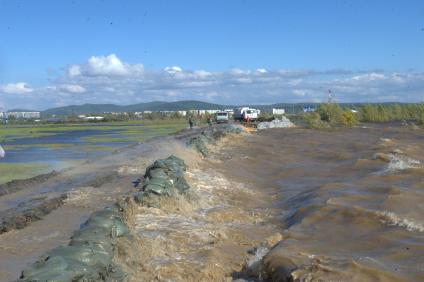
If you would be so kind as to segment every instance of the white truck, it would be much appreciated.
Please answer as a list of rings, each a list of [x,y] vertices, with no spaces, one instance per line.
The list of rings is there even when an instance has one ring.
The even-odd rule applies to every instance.
[[[253,121],[257,120],[260,113],[260,110],[254,109],[247,107],[240,107],[242,108],[238,108],[234,109],[234,118],[235,120],[244,121]]]
[[[229,113],[225,111],[219,111],[215,113],[215,119],[216,123],[228,123],[229,121]]]

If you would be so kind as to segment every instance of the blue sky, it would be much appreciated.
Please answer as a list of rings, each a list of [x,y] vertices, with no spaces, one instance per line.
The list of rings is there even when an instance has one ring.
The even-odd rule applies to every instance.
[[[424,1],[194,1],[149,1],[25,0],[0,0],[0,107],[30,107],[41,108],[90,102],[102,102],[126,104],[155,100],[199,99],[216,102],[237,103],[258,103],[320,101],[325,99],[327,88],[331,88],[340,102],[363,101],[424,101]],[[79,75],[70,75],[70,67],[79,68]]]

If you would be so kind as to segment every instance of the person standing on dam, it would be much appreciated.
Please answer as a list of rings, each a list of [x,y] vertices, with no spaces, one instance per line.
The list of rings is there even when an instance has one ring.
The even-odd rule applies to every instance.
[[[191,130],[193,127],[193,121],[191,115],[188,120],[190,128]]]
[[[212,130],[212,118],[210,116],[207,118],[207,122],[210,130],[211,128]]]

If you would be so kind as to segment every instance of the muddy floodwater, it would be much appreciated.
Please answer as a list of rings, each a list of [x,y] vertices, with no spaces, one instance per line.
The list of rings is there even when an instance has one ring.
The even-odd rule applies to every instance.
[[[125,254],[129,266],[138,265],[136,272],[130,267],[126,268],[134,281],[231,281],[236,279],[285,281],[290,278],[299,281],[424,281],[424,273],[424,132],[394,125],[370,125],[351,129],[323,131],[296,128],[266,130],[221,142],[213,157],[199,162],[187,174],[196,200],[167,202],[163,209],[154,211],[143,208],[136,209],[133,219],[134,228],[140,239],[138,244],[128,243]]]
[[[278,199],[275,203],[280,210],[278,217],[284,239],[265,257],[264,264],[269,271],[277,270],[274,278],[280,277],[282,271],[292,272],[292,276],[301,280],[340,281],[424,281],[424,132],[390,125],[371,126],[334,131],[322,131],[299,129],[261,131],[244,139],[241,145],[231,152],[235,157],[223,163],[226,173],[260,190],[278,188]]]
[[[0,198],[0,207],[6,211],[16,202],[32,203],[41,190],[45,197],[58,192],[67,194],[65,203],[44,218],[20,230],[14,230],[0,235],[0,281],[9,281],[17,278],[20,271],[49,249],[68,242],[71,235],[91,212],[110,204],[121,196],[136,192],[131,182],[143,176],[146,167],[156,159],[173,154],[183,159],[189,167],[185,175],[190,188],[189,195],[163,199],[159,208],[142,206],[132,203],[126,215],[131,237],[119,241],[116,262],[128,275],[128,281],[247,281],[294,279],[298,281],[424,281],[424,130],[385,124],[327,131],[298,128],[272,129],[225,137],[210,148],[210,155],[204,159],[195,150],[185,147],[186,139],[170,137],[135,146],[66,172],[47,181],[55,189],[45,190],[46,184],[40,184]],[[91,178],[100,172],[102,177]]]

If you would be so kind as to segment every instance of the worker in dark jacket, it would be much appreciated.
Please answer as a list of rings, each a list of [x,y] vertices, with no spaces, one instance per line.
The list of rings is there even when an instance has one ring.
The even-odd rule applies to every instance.
[[[192,117],[189,117],[189,120],[188,120],[190,128],[191,130],[193,127],[193,122]]]
[[[212,129],[212,118],[209,116],[207,120],[208,124],[210,129]]]

